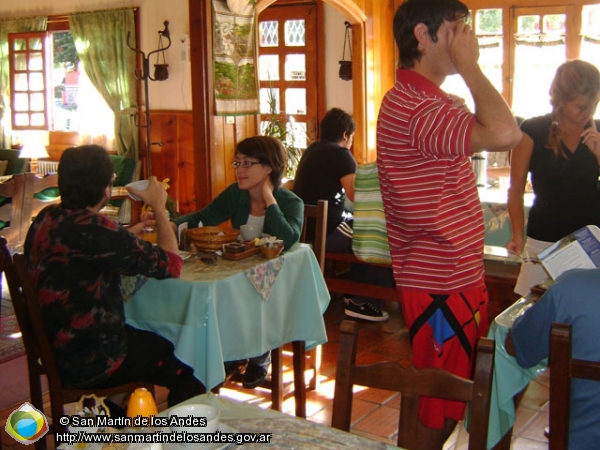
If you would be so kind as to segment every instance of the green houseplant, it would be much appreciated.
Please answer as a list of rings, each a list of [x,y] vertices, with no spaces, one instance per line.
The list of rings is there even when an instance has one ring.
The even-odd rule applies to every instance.
[[[280,140],[286,150],[288,159],[285,177],[293,179],[299,162],[302,155],[302,148],[296,147],[296,137],[294,133],[293,125],[294,121],[293,116],[288,116],[290,123],[284,123],[278,114],[278,103],[273,88],[268,88],[267,104],[269,108],[268,119],[263,126],[262,131],[262,135],[273,137]]]

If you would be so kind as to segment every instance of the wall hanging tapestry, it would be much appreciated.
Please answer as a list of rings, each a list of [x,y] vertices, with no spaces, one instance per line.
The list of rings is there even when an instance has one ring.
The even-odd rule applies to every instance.
[[[233,7],[233,11],[228,5],[234,0],[212,0],[213,10],[213,73],[216,110],[216,114],[220,116],[229,115],[242,115],[257,114],[259,110],[257,79],[256,70],[257,66],[255,36],[256,10],[254,2],[245,0],[236,0],[238,4],[243,1],[243,7]]]

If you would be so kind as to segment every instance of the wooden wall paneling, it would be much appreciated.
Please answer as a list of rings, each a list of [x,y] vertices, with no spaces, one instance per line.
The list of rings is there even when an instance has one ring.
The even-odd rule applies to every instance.
[[[192,96],[193,122],[193,140],[195,180],[195,192],[196,208],[201,208],[211,201],[213,189],[211,167],[211,159],[213,144],[213,128],[214,124],[212,120],[214,107],[214,101],[212,75],[212,37],[211,28],[212,18],[211,14],[212,8],[210,0],[188,0],[189,22]]]
[[[159,181],[169,177],[173,182],[177,182],[177,168],[176,164],[177,158],[177,133],[176,118],[173,113],[162,112],[164,113],[151,113],[151,130],[150,128],[151,141],[150,145],[152,161],[151,160],[152,175],[156,176]]]
[[[196,210],[195,177],[193,138],[193,113],[189,111],[155,111],[150,114],[151,125],[150,134],[152,143],[162,143],[162,145],[152,144],[152,174],[160,180],[170,178],[170,187],[169,194],[178,204],[178,209],[182,214]]]
[[[226,140],[225,117],[215,116],[212,119],[214,130],[214,141],[210,151],[210,158],[211,164],[210,168],[211,178],[211,188],[212,194],[210,200],[225,188],[226,184],[225,173],[223,165],[223,153],[225,152]]]
[[[190,111],[184,113],[178,114],[178,156],[176,161],[178,168],[178,177],[176,185],[177,191],[178,211],[184,214],[197,210],[195,188],[196,187],[193,136],[194,131],[193,120],[193,113]]]
[[[223,185],[219,192],[223,190],[235,180],[235,173],[230,165],[234,158],[238,140],[238,123],[244,120],[242,119],[244,118],[235,116],[233,119],[234,124],[227,124],[225,120],[223,126],[224,143],[223,150],[220,155],[220,161]]]

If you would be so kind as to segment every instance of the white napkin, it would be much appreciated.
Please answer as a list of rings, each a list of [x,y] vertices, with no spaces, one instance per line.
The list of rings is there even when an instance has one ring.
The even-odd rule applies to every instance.
[[[181,243],[181,236],[183,231],[188,229],[188,224],[186,221],[178,226],[178,241],[180,245]]]

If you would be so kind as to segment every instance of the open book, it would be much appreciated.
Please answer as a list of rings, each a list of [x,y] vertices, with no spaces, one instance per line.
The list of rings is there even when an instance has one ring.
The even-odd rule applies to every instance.
[[[592,225],[588,225],[566,236],[539,254],[539,260],[552,279],[554,280],[565,271],[577,268],[595,268],[600,267],[600,229],[596,226]]]

